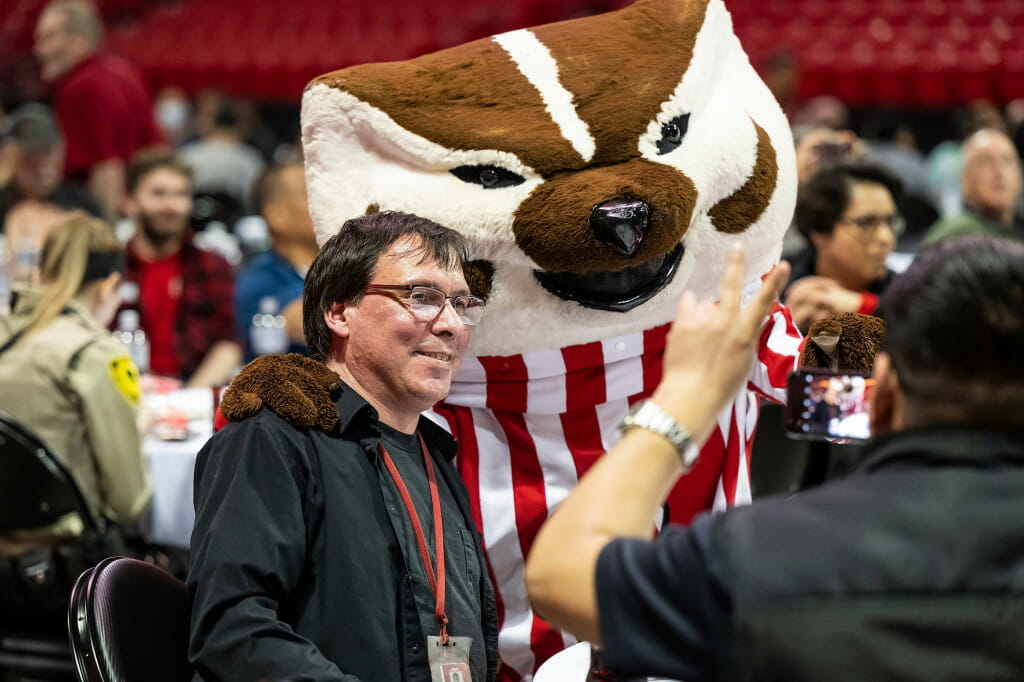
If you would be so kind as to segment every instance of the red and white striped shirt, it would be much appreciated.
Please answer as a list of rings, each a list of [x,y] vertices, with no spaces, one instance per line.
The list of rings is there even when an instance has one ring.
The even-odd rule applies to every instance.
[[[499,645],[502,662],[498,675],[500,681],[529,680],[543,661],[576,641],[569,635],[553,628],[534,615],[528,603],[524,583],[524,562],[539,528],[602,453],[619,441],[618,425],[634,403],[649,396],[660,380],[668,324],[641,333],[562,349],[503,357],[466,357],[447,399],[434,408],[433,418],[449,429],[459,442],[458,467],[471,496],[474,518],[483,535],[492,579],[497,588],[500,624]],[[788,374],[796,365],[801,338],[786,309],[777,303],[762,335],[759,352],[748,377],[748,385],[719,416],[718,426],[703,447],[698,462],[668,498],[672,523],[687,523],[697,512],[751,502],[749,455],[758,416],[758,395],[782,403]]]

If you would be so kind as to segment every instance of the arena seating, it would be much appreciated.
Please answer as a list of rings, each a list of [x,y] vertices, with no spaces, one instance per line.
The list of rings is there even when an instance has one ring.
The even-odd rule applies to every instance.
[[[249,0],[96,0],[109,24],[109,47],[139,62],[154,86],[176,85],[191,91],[211,86],[266,99],[295,100],[309,79],[325,71],[360,62],[402,59],[505,30],[625,6],[630,0],[522,0],[502,4],[477,0],[346,0],[298,0],[254,3]],[[981,98],[1004,101],[1024,96],[1024,0],[727,0],[737,31],[754,64],[760,66],[773,52],[791,52],[802,66],[801,95],[833,94],[852,105],[894,105],[947,106]],[[0,41],[22,51],[30,50],[32,26],[45,0],[6,0],[0,4]]]

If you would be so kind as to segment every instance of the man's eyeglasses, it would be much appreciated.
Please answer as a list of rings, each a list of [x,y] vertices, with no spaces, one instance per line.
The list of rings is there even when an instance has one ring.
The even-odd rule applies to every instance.
[[[865,236],[874,234],[879,227],[884,224],[888,226],[895,235],[900,235],[904,230],[906,224],[904,218],[898,214],[882,215],[870,214],[851,218],[845,218],[838,221],[839,223],[854,224]]]
[[[472,295],[450,296],[435,288],[423,285],[368,285],[363,293],[378,293],[390,295],[404,304],[421,321],[430,322],[437,318],[447,301],[451,301],[453,309],[462,322],[469,326],[474,326],[480,321],[486,304],[485,300]]]

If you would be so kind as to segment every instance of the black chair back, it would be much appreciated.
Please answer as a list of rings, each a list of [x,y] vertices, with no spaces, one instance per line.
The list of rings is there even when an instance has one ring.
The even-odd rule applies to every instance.
[[[74,584],[68,616],[69,637],[79,678],[82,682],[182,682],[191,679],[192,673],[187,657],[190,607],[185,585],[166,572],[148,563],[124,557],[111,557],[83,573]]]
[[[0,463],[2,463],[3,475],[0,479],[0,533],[48,526],[70,512],[78,512],[86,530],[95,532],[101,525],[90,509],[77,485],[66,468],[44,442],[30,429],[7,413],[0,411]]]

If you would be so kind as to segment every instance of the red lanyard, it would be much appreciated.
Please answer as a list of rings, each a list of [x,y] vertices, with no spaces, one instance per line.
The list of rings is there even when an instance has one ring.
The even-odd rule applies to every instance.
[[[436,576],[429,554],[424,533],[410,495],[391,457],[384,447],[382,442],[378,442],[378,450],[398,490],[406,508],[417,542],[418,547],[431,590],[435,594],[436,604],[435,614],[441,625],[440,636],[443,644],[447,644],[449,640],[447,629],[448,620],[445,613],[445,568],[443,534],[443,524],[436,478],[427,447],[422,436],[418,433],[429,485],[434,521],[435,549],[437,560],[437,571]]]

